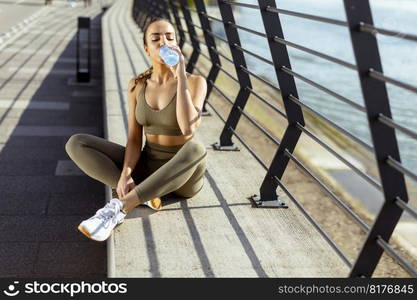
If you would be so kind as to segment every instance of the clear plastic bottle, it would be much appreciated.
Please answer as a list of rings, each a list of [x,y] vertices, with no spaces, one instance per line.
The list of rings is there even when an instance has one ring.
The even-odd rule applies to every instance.
[[[173,66],[179,63],[179,57],[178,53],[174,50],[165,45],[162,45],[159,50],[159,54],[164,62],[168,65],[171,66]]]

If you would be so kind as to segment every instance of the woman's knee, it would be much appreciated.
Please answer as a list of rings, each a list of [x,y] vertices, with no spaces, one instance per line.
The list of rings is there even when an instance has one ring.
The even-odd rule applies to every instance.
[[[88,139],[88,135],[86,134],[79,133],[71,136],[67,141],[65,145],[65,149],[69,156],[70,155],[71,156],[73,154],[82,146],[87,143]]]
[[[180,188],[173,192],[175,195],[186,198],[191,198],[198,194],[203,187],[204,185],[204,178],[200,178],[202,179],[196,184],[189,186],[184,186]]]
[[[175,194],[182,197],[190,198],[195,196],[202,188],[204,184],[204,176],[206,169],[206,161],[204,158],[198,165],[196,169],[192,175],[186,183],[174,192],[174,194]]]
[[[193,159],[197,160],[206,155],[207,151],[204,145],[204,144],[199,141],[194,141],[196,140],[191,139],[184,145],[186,148],[187,154]]]

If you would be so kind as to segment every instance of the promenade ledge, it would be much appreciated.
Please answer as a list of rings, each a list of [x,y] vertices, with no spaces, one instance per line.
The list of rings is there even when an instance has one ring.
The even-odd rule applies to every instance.
[[[130,212],[122,225],[117,227],[107,242],[108,264],[108,277],[347,277],[349,269],[324,238],[309,222],[305,215],[289,200],[287,209],[254,208],[248,198],[258,192],[266,172],[239,141],[234,142],[241,151],[215,151],[211,145],[217,141],[224,125],[216,115],[204,116],[195,137],[206,144],[208,165],[204,180],[204,187],[198,195],[187,200],[167,195],[163,197],[164,210],[156,212],[145,206],[139,206]],[[142,46],[142,33],[132,18],[132,0],[117,1],[107,10],[102,20],[104,99],[105,138],[122,145],[126,143],[128,109],[126,99],[129,80],[150,66]],[[106,186],[107,202],[112,195],[112,190]],[[220,97],[212,92],[211,98]]]

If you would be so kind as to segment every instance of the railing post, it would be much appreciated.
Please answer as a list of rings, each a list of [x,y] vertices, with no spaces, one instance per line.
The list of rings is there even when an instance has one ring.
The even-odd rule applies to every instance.
[[[189,60],[186,67],[186,71],[190,73],[192,73],[195,65],[198,59],[200,52],[200,47],[196,32],[194,27],[192,23],[192,18],[190,12],[186,9],[187,5],[188,7],[187,0],[180,0],[183,13],[186,23],[188,31],[190,35],[191,42],[193,47],[193,50]]]
[[[153,17],[157,16],[157,10],[155,6],[155,2],[151,0],[144,0],[148,3],[146,4],[147,8],[147,16],[145,20],[145,26],[147,23],[148,19],[152,19]]]
[[[238,121],[239,121],[241,114],[238,108],[239,106],[243,111],[249,97],[250,93],[247,87],[253,88],[252,87],[249,75],[240,68],[242,67],[247,68],[247,67],[243,52],[234,45],[241,46],[239,35],[237,29],[230,24],[235,24],[233,13],[231,6],[221,0],[218,0],[219,9],[222,17],[224,27],[234,64],[240,87],[239,91],[225,125],[220,136],[220,143],[217,142],[212,145],[215,150],[226,150],[239,151],[238,147],[234,145],[231,139],[232,135],[232,131],[236,129]]]
[[[275,42],[273,37],[284,38],[283,32],[279,16],[276,14],[267,10],[267,7],[271,7],[276,8],[275,0],[258,0],[261,15],[270,50],[271,55],[279,84],[288,122],[288,125],[282,139],[260,188],[260,198],[255,195],[251,198],[258,207],[287,207],[286,202],[278,198],[276,191],[278,185],[274,177],[281,179],[288,164],[289,158],[285,153],[285,151],[293,152],[301,134],[301,130],[297,126],[297,122],[304,127],[304,119],[301,107],[288,98],[292,95],[298,98],[297,88],[293,77],[282,70],[283,65],[291,70],[290,60],[287,49],[285,45]]]
[[[377,43],[375,36],[360,30],[361,22],[373,25],[371,10],[368,0],[343,0],[346,12],[352,44],[358,69],[358,73],[369,124],[385,201],[371,229],[351,271],[350,277],[366,276],[371,277],[384,250],[377,243],[377,236],[388,242],[396,225],[400,218],[403,210],[395,204],[396,196],[400,197],[404,202],[408,202],[407,191],[403,174],[389,166],[386,159],[390,156],[400,162],[400,155],[394,129],[378,121],[379,114],[392,118],[388,96],[385,83],[370,77],[368,73],[370,69],[383,73]]]
[[[90,82],[91,66],[91,27],[90,17],[78,17],[78,28],[76,38],[76,72],[77,82]],[[81,46],[80,39],[81,31],[85,31],[86,29],[88,37],[87,48],[87,66],[80,67],[80,56]]]
[[[156,5],[155,3],[157,10],[157,15],[158,17],[162,17],[167,19],[171,21],[171,20],[168,9],[166,5],[166,4],[165,0],[155,1]]]
[[[152,0],[145,0],[146,2],[146,18],[145,16],[143,26],[144,28],[152,17],[153,11]]]
[[[133,17],[136,23],[138,24],[139,28],[143,29],[148,13],[147,9],[145,9],[145,6],[146,2],[135,0],[135,8],[134,12]]]
[[[140,6],[138,1],[136,0],[134,0],[133,3],[132,12],[132,16],[136,23],[137,22],[138,24],[138,18],[140,15]]]
[[[160,13],[159,2],[154,1],[150,1],[151,5],[152,13],[151,12],[152,17],[159,17],[160,15]]]
[[[175,21],[172,19],[172,15],[171,15],[169,7],[170,7],[169,2],[171,0],[162,0],[163,4],[163,8],[165,12],[166,18],[172,23]]]
[[[180,39],[179,40],[179,47],[182,49],[186,39],[185,36],[184,30],[182,26],[181,20],[179,17],[179,15],[177,7],[174,2],[176,0],[169,0],[170,5],[174,16],[174,20],[175,20],[177,26]]]
[[[207,91],[206,100],[208,99],[213,88],[213,85],[216,79],[220,69],[221,63],[219,56],[213,49],[216,49],[215,41],[213,36],[208,33],[212,31],[210,23],[208,19],[206,10],[204,0],[194,0],[199,17],[201,26],[202,26],[205,40],[211,60],[212,65],[207,78]],[[206,101],[204,101],[203,109],[202,111],[203,115],[210,115],[206,108]]]

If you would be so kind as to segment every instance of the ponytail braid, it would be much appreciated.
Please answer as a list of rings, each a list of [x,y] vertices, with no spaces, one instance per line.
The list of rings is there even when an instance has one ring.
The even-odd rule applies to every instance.
[[[145,80],[151,77],[153,70],[153,66],[151,66],[151,67],[142,73],[138,75],[138,76],[134,78],[134,84],[131,89],[130,91],[132,92],[135,88],[137,84],[141,79],[145,78]]]

